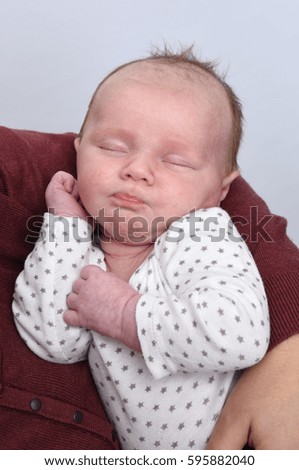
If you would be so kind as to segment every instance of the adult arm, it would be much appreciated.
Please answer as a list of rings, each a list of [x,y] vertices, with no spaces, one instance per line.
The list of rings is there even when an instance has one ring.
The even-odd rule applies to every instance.
[[[245,372],[232,391],[222,412],[209,442],[208,449],[242,449],[246,444],[255,449],[299,449],[299,443],[298,419],[299,413],[299,335],[294,335],[271,350],[259,364]]]
[[[286,220],[271,213],[266,205],[242,178],[237,179],[223,205],[233,218],[238,218],[242,223],[242,232],[253,255],[263,279],[268,299],[271,327],[270,350],[260,363],[244,373],[227,401],[210,441],[208,449],[241,449],[246,442],[257,449],[299,449],[299,341],[299,250],[286,236]]]

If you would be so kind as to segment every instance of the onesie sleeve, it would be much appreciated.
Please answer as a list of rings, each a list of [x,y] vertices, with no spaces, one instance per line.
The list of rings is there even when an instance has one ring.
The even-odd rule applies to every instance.
[[[65,363],[77,362],[86,358],[91,339],[91,332],[82,328],[68,326],[63,319],[63,312],[67,310],[66,297],[72,290],[73,281],[78,277],[83,266],[88,263],[90,253],[93,248],[91,240],[91,231],[86,221],[77,218],[58,217],[46,212],[39,239],[30,255],[26,259],[24,269],[17,278],[12,307],[16,326],[21,336],[31,350],[43,359],[54,362]]]
[[[210,371],[226,372],[246,368],[258,362],[266,352],[269,341],[269,328],[268,307],[262,280],[248,248],[225,211],[219,208],[212,208],[194,212],[176,221],[157,241],[153,258],[156,263],[156,275],[162,279],[163,295],[157,282],[156,296],[149,292],[142,295],[137,304],[136,315],[139,338],[143,355],[150,372],[157,379],[176,373]]]

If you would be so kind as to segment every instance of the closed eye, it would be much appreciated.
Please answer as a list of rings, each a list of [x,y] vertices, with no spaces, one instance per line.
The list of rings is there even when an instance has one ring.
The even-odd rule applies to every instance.
[[[124,154],[128,152],[128,149],[125,147],[120,146],[112,144],[101,144],[97,147],[101,150],[105,152],[119,154]]]
[[[109,151],[114,152],[112,151],[118,152],[116,151],[120,152],[124,152],[124,150],[114,147],[103,146],[99,146],[100,149],[103,150]]]
[[[163,162],[168,164],[180,167],[187,167],[192,168],[192,163],[187,159],[179,155],[173,154],[168,154],[170,155],[166,155],[163,159]]]

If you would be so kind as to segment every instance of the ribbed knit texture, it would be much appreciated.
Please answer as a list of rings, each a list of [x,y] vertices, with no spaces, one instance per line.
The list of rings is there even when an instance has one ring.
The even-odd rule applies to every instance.
[[[293,334],[299,333],[299,313],[298,309],[299,301],[299,272],[287,272],[276,275],[274,275],[265,281],[265,288],[268,295],[269,303],[269,307],[272,315],[271,318],[271,340],[270,347],[273,347],[280,342],[286,339]],[[285,293],[291,291],[290,295]]]

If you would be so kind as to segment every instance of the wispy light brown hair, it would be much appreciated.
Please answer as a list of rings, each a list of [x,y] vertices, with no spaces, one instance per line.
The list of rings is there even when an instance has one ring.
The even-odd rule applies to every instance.
[[[226,82],[225,75],[221,75],[217,70],[217,64],[212,61],[202,61],[197,58],[193,51],[193,46],[186,48],[182,48],[177,52],[172,51],[167,45],[163,50],[156,48],[145,58],[134,60],[124,64],[116,68],[112,71],[100,82],[95,91],[90,102],[85,118],[80,131],[80,137],[82,137],[84,129],[88,116],[96,95],[101,86],[112,76],[124,68],[130,65],[142,62],[154,61],[171,66],[180,66],[189,67],[194,71],[198,70],[212,76],[223,88],[226,94],[232,114],[232,130],[230,138],[229,150],[227,156],[228,162],[227,171],[230,172],[238,168],[237,157],[243,133],[243,115],[241,102],[230,85]]]

